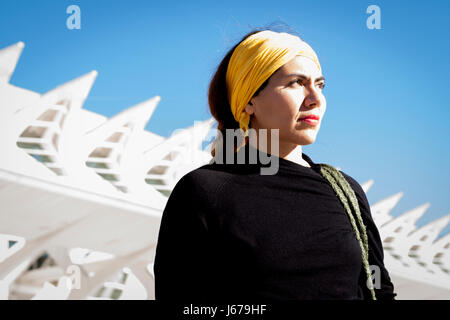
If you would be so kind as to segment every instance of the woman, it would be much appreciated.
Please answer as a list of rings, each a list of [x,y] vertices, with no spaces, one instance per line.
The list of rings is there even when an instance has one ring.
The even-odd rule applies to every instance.
[[[369,204],[361,187],[353,178],[329,165],[315,163],[302,150],[302,146],[315,142],[326,108],[326,101],[322,91],[325,80],[317,57],[312,48],[298,37],[291,34],[263,30],[250,32],[225,56],[211,82],[209,92],[209,102],[211,113],[218,122],[219,138],[212,152],[213,161],[183,176],[172,191],[162,216],[154,265],[156,300],[179,300],[188,302],[213,301],[328,299],[394,299],[393,285],[383,263],[383,249],[378,230],[371,216]],[[245,139],[230,151],[226,131],[237,128]],[[278,164],[275,174],[261,174],[263,168],[268,168],[263,158]],[[217,153],[227,159],[227,154],[232,154],[234,161],[217,161]],[[253,151],[257,151],[257,162],[249,160]],[[264,139],[261,129],[267,129],[269,139]],[[245,163],[237,162],[240,155],[245,157]]]

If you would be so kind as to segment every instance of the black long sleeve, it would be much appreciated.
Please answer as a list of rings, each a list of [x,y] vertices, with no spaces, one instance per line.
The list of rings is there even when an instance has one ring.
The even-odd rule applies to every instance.
[[[162,215],[154,264],[155,284],[155,300],[169,300],[178,301],[187,300],[191,301],[200,299],[209,292],[208,286],[213,283],[212,272],[214,267],[210,263],[211,255],[214,251],[208,238],[209,237],[207,227],[200,211],[192,188],[188,183],[189,176],[183,176],[173,189]]]
[[[280,158],[278,172],[274,175],[260,175],[261,164],[207,164],[186,174],[176,185],[172,192],[162,215],[154,265],[155,281],[155,296],[157,300],[196,302],[205,301],[243,301],[325,299],[370,299],[370,293],[365,285],[366,277],[362,264],[361,250],[345,210],[329,184],[319,173],[319,167],[304,153],[303,157],[312,167],[308,167]],[[369,264],[379,266],[381,273],[381,288],[375,291],[379,300],[394,298],[393,286],[383,262],[383,250],[380,236],[371,216],[369,204],[362,188],[353,178],[343,173],[356,193],[369,239]]]

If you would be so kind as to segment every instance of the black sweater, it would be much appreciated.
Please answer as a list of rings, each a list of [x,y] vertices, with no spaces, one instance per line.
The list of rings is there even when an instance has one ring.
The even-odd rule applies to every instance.
[[[154,264],[156,300],[195,302],[208,302],[319,299],[371,299],[366,283],[366,274],[362,266],[361,251],[345,209],[329,184],[319,173],[320,167],[303,152],[302,156],[312,168],[278,157],[279,165],[276,175],[260,175],[261,161],[256,164],[207,164],[188,173],[179,180],[172,192],[162,215]],[[362,188],[353,178],[340,171],[355,191],[369,239],[369,264],[379,266],[382,287],[375,289],[377,299],[394,299],[393,285],[383,262],[383,249],[379,233],[371,215],[369,204]],[[249,146],[240,150],[248,155]]]

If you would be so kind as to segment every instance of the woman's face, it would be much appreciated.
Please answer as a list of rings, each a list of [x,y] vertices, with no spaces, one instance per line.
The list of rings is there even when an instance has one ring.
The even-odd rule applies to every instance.
[[[279,129],[279,134],[280,144],[284,143],[300,145],[305,145],[312,144],[315,140],[321,124],[326,108],[326,100],[322,92],[325,80],[321,72],[313,60],[306,57],[297,56],[285,64],[273,74],[265,88],[261,90],[257,96],[253,97],[245,109],[247,113],[252,114],[251,123],[251,128],[256,129]],[[312,121],[316,124],[298,120],[308,115],[315,115],[319,117],[319,121]]]

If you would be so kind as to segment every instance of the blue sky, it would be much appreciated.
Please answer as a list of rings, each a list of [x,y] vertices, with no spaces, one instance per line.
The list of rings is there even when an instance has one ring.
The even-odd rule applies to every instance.
[[[445,0],[423,1],[281,1],[166,1],[42,0],[38,1],[16,0],[1,0],[0,5],[0,49],[22,40],[26,46],[11,81],[15,85],[41,93],[95,69],[100,73],[83,108],[108,116],[113,116],[124,109],[157,95],[162,99],[146,129],[167,137],[176,129],[193,125],[195,121],[208,119],[207,90],[212,74],[227,50],[254,27],[263,27],[275,22],[285,23],[314,48],[321,62],[327,83],[324,93],[327,99],[327,111],[316,142],[302,149],[316,162],[323,162],[338,166],[361,183],[373,178],[376,182],[366,196],[372,204],[401,190],[405,194],[391,214],[396,216],[426,202],[431,202],[430,208],[418,222],[419,226],[450,212],[449,138],[450,96],[446,75],[450,74],[450,63],[448,58],[450,25],[447,21],[450,2]],[[66,8],[73,3],[81,8],[81,30],[68,30]],[[381,8],[381,30],[368,30],[366,8],[373,4]],[[450,232],[449,225],[443,232]]]

